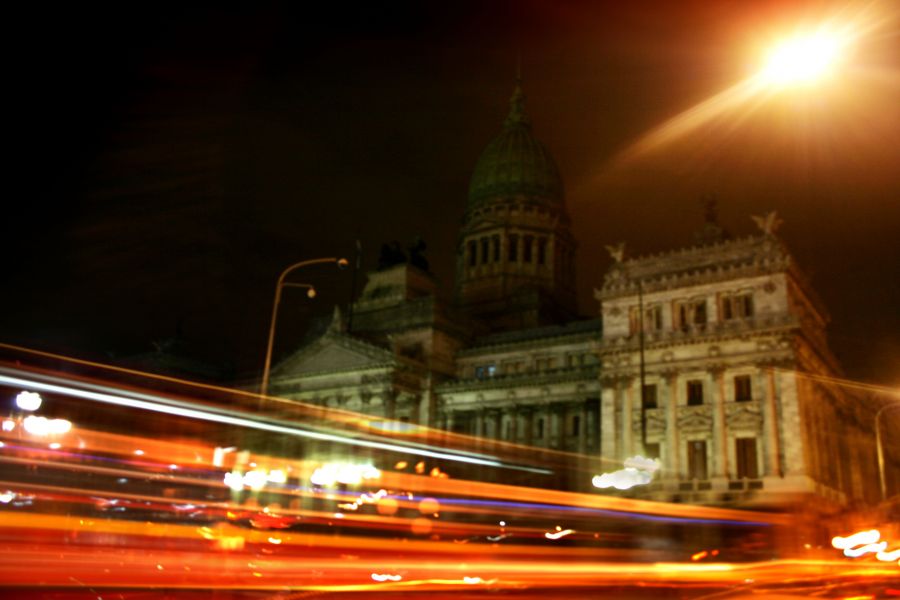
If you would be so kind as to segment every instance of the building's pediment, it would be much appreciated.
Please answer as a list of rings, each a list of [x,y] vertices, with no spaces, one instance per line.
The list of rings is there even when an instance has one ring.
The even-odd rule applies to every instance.
[[[275,378],[285,379],[312,374],[363,369],[370,367],[382,366],[394,360],[393,354],[388,350],[341,335],[326,335],[308,346],[301,349],[276,366],[272,373]]]

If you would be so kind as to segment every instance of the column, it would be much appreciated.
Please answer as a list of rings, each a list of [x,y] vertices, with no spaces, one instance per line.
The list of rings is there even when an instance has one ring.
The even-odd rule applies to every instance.
[[[484,424],[484,419],[485,417],[483,408],[476,411],[475,420],[475,430],[474,435],[480,437],[485,437]]]
[[[610,377],[601,379],[600,415],[599,419],[600,423],[600,453],[604,458],[611,459],[617,458],[616,448],[618,439],[616,412],[616,387],[615,379]]]
[[[587,450],[588,428],[588,414],[586,401],[582,400],[580,403],[580,409],[579,413],[580,419],[579,427],[578,452],[581,454],[585,454]]]
[[[621,417],[622,439],[621,453],[617,458],[623,459],[634,455],[634,440],[632,420],[633,420],[633,407],[632,378],[620,380],[619,387],[619,391],[621,399],[622,413]]]
[[[796,374],[788,370],[778,372],[776,389],[780,388],[780,402],[781,414],[780,427],[782,435],[780,439],[784,442],[784,462],[783,469],[786,476],[806,474],[803,443],[805,437],[803,420],[799,404],[798,383]],[[789,431],[792,435],[783,435]]]
[[[724,369],[720,367],[715,367],[710,370],[709,380],[711,387],[713,426],[712,454],[713,462],[712,478],[728,478],[728,456],[727,433],[725,414],[725,408]]]
[[[511,424],[510,427],[510,437],[509,441],[512,443],[518,443],[518,426],[519,412],[517,406],[511,406],[508,413]]]
[[[550,428],[550,447],[557,449],[562,449],[561,421],[560,414],[561,408],[559,404],[555,403],[550,405],[549,406]]]
[[[503,439],[503,410],[495,410],[493,417],[495,429],[494,434],[494,439],[499,440]]]
[[[526,409],[524,417],[524,434],[525,432],[524,443],[530,445],[534,444],[534,407],[530,407]]]
[[[766,458],[765,465],[765,475],[781,477],[783,473],[781,462],[780,436],[778,424],[778,410],[775,383],[775,375],[773,367],[769,366],[764,371],[763,427],[764,433]]]
[[[677,422],[678,408],[678,388],[679,382],[678,373],[673,371],[664,374],[668,395],[666,407],[666,462],[665,467],[673,479],[680,479],[682,475],[680,463],[680,439]]]

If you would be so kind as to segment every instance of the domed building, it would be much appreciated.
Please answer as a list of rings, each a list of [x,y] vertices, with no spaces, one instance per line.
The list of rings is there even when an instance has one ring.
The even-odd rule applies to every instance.
[[[576,315],[574,264],[576,244],[570,230],[570,221],[565,207],[564,188],[557,165],[548,150],[533,134],[530,120],[525,111],[522,87],[518,83],[510,101],[510,111],[499,135],[490,142],[478,159],[471,180],[464,220],[459,239],[456,290],[457,301],[465,312],[489,324],[493,330],[534,327],[570,320]]]
[[[774,213],[755,218],[761,233],[733,239],[718,226],[712,204],[707,207],[707,222],[692,246],[645,257],[627,257],[624,245],[608,246],[614,262],[606,274],[596,273],[597,319],[579,318],[575,309],[575,249],[560,171],[548,150],[535,136],[517,83],[501,131],[487,145],[475,164],[458,241],[456,278],[452,302],[443,300],[419,248],[384,247],[380,263],[346,318],[337,311],[326,332],[277,365],[271,376],[270,395],[373,415],[373,422],[408,422],[462,434],[566,452],[572,473],[598,473],[638,455],[660,459],[660,475],[638,493],[655,499],[704,504],[775,504],[805,496],[814,496],[820,508],[875,499],[871,406],[829,384],[840,370],[825,341],[827,314],[776,232],[780,221]],[[553,484],[571,489],[592,490],[589,476]],[[841,460],[828,459],[833,447]]]

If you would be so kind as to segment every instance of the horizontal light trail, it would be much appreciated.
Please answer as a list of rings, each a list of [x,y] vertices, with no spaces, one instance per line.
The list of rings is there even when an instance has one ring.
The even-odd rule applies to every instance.
[[[356,446],[464,463],[552,475],[552,471],[545,469],[504,463],[497,460],[444,452],[369,440],[358,439],[290,427],[193,407],[187,403],[175,404],[170,401],[161,402],[159,398],[144,400],[106,393],[75,388],[57,383],[48,383],[0,374],[0,384],[65,395],[82,399],[210,422],[346,445]],[[144,394],[140,395],[146,398],[151,396]]]

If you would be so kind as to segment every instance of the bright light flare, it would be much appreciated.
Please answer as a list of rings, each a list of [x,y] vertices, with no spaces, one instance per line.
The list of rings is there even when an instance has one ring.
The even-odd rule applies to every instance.
[[[28,391],[21,391],[16,397],[16,404],[21,410],[30,411],[34,411],[39,409],[42,403],[42,398],[40,394]]]
[[[798,36],[780,43],[769,53],[767,62],[760,75],[768,83],[776,86],[809,84],[819,80],[834,70],[847,43],[846,38],[832,32],[822,30],[809,35]]]

